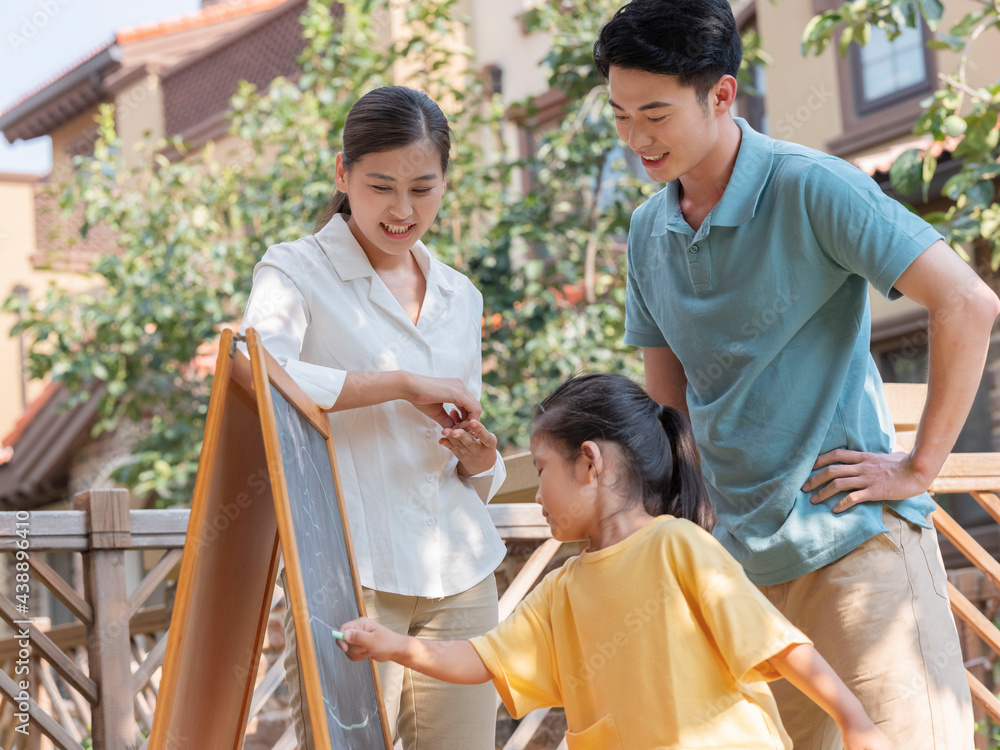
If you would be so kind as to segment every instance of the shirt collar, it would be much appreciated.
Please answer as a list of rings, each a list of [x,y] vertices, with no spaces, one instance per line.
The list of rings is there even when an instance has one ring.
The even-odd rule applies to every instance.
[[[374,270],[367,256],[355,237],[343,215],[338,213],[333,216],[330,221],[315,234],[315,238],[333,265],[339,277],[345,282],[361,278],[369,278],[374,274]],[[444,296],[450,296],[454,290],[443,275],[434,273],[429,251],[419,239],[412,248],[412,252],[429,284],[432,279]]]
[[[738,226],[753,218],[761,194],[769,178],[773,161],[773,144],[770,138],[757,132],[742,118],[737,117],[733,119],[742,132],[742,138],[733,172],[721,199],[709,214],[710,226]],[[681,231],[693,235],[693,231],[685,222],[679,208],[679,179],[667,184],[663,192],[663,202],[653,224],[652,236],[663,236],[668,230]]]

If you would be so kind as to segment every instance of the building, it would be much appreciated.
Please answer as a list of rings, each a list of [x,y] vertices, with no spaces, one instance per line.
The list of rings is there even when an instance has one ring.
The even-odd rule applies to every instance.
[[[124,143],[131,144],[143,138],[179,134],[196,147],[216,138],[225,149],[226,107],[239,79],[245,79],[266,87],[275,77],[297,75],[296,59],[304,45],[298,20],[306,0],[254,0],[243,3],[207,4],[200,12],[162,22],[123,30],[84,59],[6,108],[0,116],[0,128],[9,141],[48,135],[52,138],[53,172],[41,178],[0,174],[0,260],[6,270],[0,292],[5,297],[16,289],[37,298],[52,279],[76,291],[90,290],[95,282],[81,275],[99,255],[114,251],[114,235],[100,226],[84,240],[79,239],[80,211],[65,221],[57,204],[58,189],[73,171],[73,156],[91,154],[98,134],[94,118],[99,104],[112,101],[116,106],[116,128]],[[63,387],[27,381],[21,337],[1,337],[0,346],[0,509],[68,509],[72,495],[84,489],[113,485],[109,475],[120,466],[143,429],[131,424],[95,440],[90,433],[96,419],[96,399],[65,410],[69,395]],[[72,615],[52,597],[44,596],[40,614],[58,624],[71,621]],[[74,576],[71,555],[49,554],[49,564],[70,581]],[[154,561],[129,552],[130,587]],[[12,315],[0,314],[5,332],[16,322]]]

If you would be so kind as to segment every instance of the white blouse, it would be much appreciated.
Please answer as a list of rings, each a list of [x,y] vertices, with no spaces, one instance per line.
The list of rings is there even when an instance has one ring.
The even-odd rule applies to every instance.
[[[314,235],[270,247],[254,269],[253,285],[241,331],[255,327],[266,349],[317,404],[328,409],[338,400],[348,371],[406,371],[436,377],[459,377],[478,399],[481,394],[481,294],[466,277],[432,257],[419,240],[412,251],[427,280],[424,302],[415,326],[375,270],[340,214]],[[456,473],[458,458],[439,443],[441,427],[404,400],[329,413],[349,523],[362,585],[376,590],[414,596],[441,597],[467,590],[490,574],[504,557],[505,549],[485,506],[501,487],[507,473],[499,453],[493,469],[465,479]]]

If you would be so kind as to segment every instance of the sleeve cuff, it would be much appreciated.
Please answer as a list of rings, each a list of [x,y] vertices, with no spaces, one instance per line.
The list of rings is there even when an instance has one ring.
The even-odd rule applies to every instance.
[[[911,238],[907,246],[899,250],[884,266],[872,285],[888,300],[895,300],[904,295],[893,287],[897,280],[913,261],[936,241],[944,238],[934,228],[928,225]]]
[[[484,503],[489,503],[499,491],[506,478],[505,464],[498,450],[494,464],[490,469],[471,476],[465,477],[458,475],[461,480],[475,490]]]
[[[485,635],[470,639],[470,643],[476,651],[491,675],[492,681],[500,697],[511,716],[516,719],[524,715],[519,713],[501,664]]]
[[[346,371],[338,370],[298,360],[281,361],[282,358],[277,358],[288,374],[321,409],[329,409],[335,404],[343,389],[347,375]]]
[[[781,674],[771,666],[768,660],[791,646],[812,644],[812,641],[794,626],[790,626],[782,635],[776,638],[763,649],[760,657],[754,659],[754,665],[747,669],[737,680],[741,683],[745,683],[760,680],[770,682],[782,678]]]
[[[640,332],[630,329],[626,329],[624,337],[625,343],[631,346],[649,348],[660,348],[669,346],[668,343],[660,333],[654,333]]]

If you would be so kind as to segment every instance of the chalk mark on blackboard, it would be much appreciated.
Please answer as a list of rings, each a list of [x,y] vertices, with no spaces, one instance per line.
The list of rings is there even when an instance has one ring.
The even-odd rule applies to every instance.
[[[367,715],[362,722],[356,724],[348,725],[343,723],[336,714],[333,707],[324,697],[324,701],[327,705],[328,710],[327,712],[342,729],[349,731],[364,728],[370,723],[372,717],[371,713]]]
[[[330,626],[311,612],[316,612],[335,620],[346,621],[359,616],[335,487],[331,481],[333,473],[325,440],[272,386],[280,446],[286,465],[287,494],[293,518],[293,529],[306,595],[306,610],[319,668],[324,713],[327,717],[332,748],[384,748],[382,721],[375,685],[366,674],[371,667],[344,660]],[[355,716],[353,723],[347,714]]]

